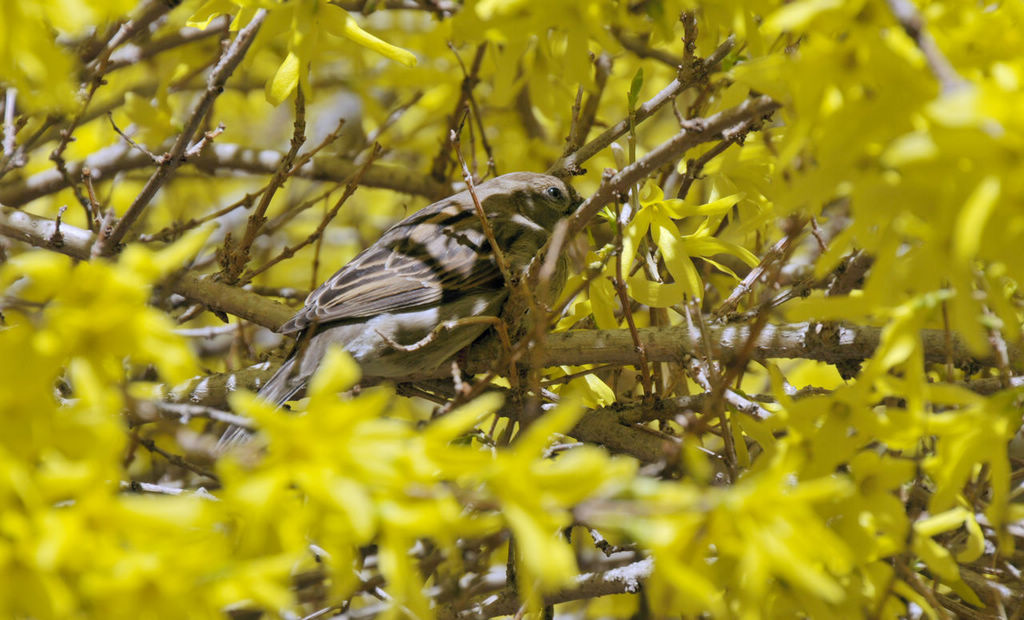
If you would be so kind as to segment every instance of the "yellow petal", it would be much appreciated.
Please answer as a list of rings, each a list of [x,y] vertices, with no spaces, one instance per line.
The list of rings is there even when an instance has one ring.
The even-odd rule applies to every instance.
[[[417,59],[411,52],[386,42],[362,29],[347,12],[333,5],[327,5],[322,16],[324,27],[333,35],[347,38],[359,45],[375,51],[391,59],[410,67],[417,64]]]
[[[995,207],[1000,194],[1001,186],[999,177],[992,174],[981,181],[968,198],[958,215],[953,242],[954,256],[956,261],[970,261],[975,257],[980,247],[985,226]]]
[[[267,83],[266,92],[267,101],[273,105],[278,105],[287,99],[298,85],[300,66],[300,58],[293,52],[289,52],[272,79]]]

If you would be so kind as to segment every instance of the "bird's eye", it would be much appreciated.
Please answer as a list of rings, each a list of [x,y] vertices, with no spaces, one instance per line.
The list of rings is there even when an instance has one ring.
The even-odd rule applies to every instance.
[[[564,196],[564,195],[561,189],[556,186],[551,186],[545,190],[545,193],[551,198],[560,202]]]

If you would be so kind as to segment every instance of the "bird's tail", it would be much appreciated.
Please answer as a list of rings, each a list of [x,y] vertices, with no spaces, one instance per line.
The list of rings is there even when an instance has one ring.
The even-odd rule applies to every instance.
[[[306,382],[295,375],[295,366],[300,357],[296,355],[287,359],[258,392],[259,396],[280,406],[292,398],[301,390],[305,388]]]
[[[297,357],[292,357],[284,362],[281,366],[259,390],[259,396],[280,406],[292,398],[301,390],[305,388],[305,381],[293,376]],[[232,425],[227,428],[218,441],[216,448],[217,453],[223,453],[248,441],[251,437],[251,431],[236,425]]]

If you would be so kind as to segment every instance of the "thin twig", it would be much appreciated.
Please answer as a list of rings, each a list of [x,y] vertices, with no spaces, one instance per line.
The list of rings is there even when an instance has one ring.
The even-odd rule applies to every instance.
[[[571,219],[570,233],[574,234],[582,231],[591,219],[606,205],[612,202],[615,197],[659,168],[698,144],[715,140],[735,140],[739,136],[755,129],[781,105],[766,96],[760,96],[704,119],[694,119],[679,133],[649,152],[643,157],[620,171],[606,182],[602,183],[592,196],[577,209]]]
[[[161,455],[172,464],[212,480],[219,483],[219,478],[216,474],[190,462],[182,456],[168,452],[159,447],[152,439],[138,437],[137,442],[151,452]]]
[[[681,199],[686,197],[693,183],[700,175],[704,167],[710,160],[726,151],[730,147],[737,141],[735,138],[730,140],[724,140],[710,148],[707,152],[696,158],[687,160],[685,173],[676,197]]]
[[[906,32],[914,41],[923,54],[931,71],[939,81],[943,93],[947,94],[967,86],[968,82],[959,74],[940,49],[931,35],[928,31],[923,18],[913,3],[909,0],[886,0],[889,7],[894,16]]]
[[[683,34],[684,52],[683,62],[687,65],[692,63],[696,60],[697,34],[698,36],[696,15],[695,11],[684,11],[679,18],[683,26],[684,36]]]
[[[737,455],[729,418],[725,410],[723,397],[728,388],[728,384],[725,374],[717,371],[721,367],[716,362],[711,346],[710,332],[703,314],[695,303],[690,308],[695,319],[695,327],[700,332],[703,350],[698,363],[694,357],[695,368],[693,374],[697,381],[710,395],[706,408],[708,417],[717,418],[724,449],[724,459],[731,481],[736,481],[738,473]]]
[[[619,221],[615,243],[616,275],[614,283],[633,342],[633,350],[638,354],[638,362],[637,366],[644,391],[644,398],[649,398],[653,395],[649,364],[645,348],[639,337],[633,314],[630,308],[630,302],[623,273],[622,254],[622,247],[624,222]]]
[[[234,144],[214,143],[190,163],[199,171],[210,174],[227,172],[262,176],[272,174],[277,170],[284,153],[271,149],[253,149]],[[434,202],[453,193],[450,185],[433,181],[430,177],[411,170],[384,165],[371,167],[364,176],[363,186],[379,188],[425,197]],[[90,168],[94,182],[112,179],[119,173],[146,168],[153,164],[148,157],[120,142],[112,146],[101,149],[86,157],[83,162],[68,162],[68,171],[73,176],[81,173],[82,166]],[[0,185],[0,203],[9,206],[20,206],[38,198],[49,195],[68,187],[67,181],[57,170],[46,170],[23,179]],[[304,152],[297,160],[290,175],[320,181],[345,182],[360,164],[350,159],[332,156],[309,161]]]
[[[381,124],[367,135],[366,140],[366,144],[372,144],[378,141],[383,134],[391,127],[411,108],[423,97],[423,91],[417,91],[407,102],[396,107]]]
[[[577,92],[571,110],[571,118],[569,135],[566,141],[566,148],[562,155],[566,155],[578,149],[582,141],[578,137],[580,130],[579,128],[582,105],[583,93],[584,89],[581,83],[577,88]]]
[[[255,430],[254,422],[249,418],[214,408],[188,403],[171,403],[155,401],[146,401],[138,403],[138,407],[144,410],[150,406],[163,418],[177,421],[184,425],[194,418],[204,418],[237,426],[250,430]]]
[[[706,79],[732,49],[735,43],[734,37],[730,36],[709,56],[703,61],[691,67],[682,67],[677,77],[667,86],[649,100],[638,107],[633,114],[634,123],[640,123],[650,117],[662,107],[674,100],[677,95],[694,85]],[[623,135],[629,130],[630,118],[625,118],[604,131],[577,151],[561,158],[549,168],[549,174],[572,173],[580,169],[581,165]]]
[[[96,195],[94,186],[92,181],[91,170],[87,167],[82,169],[82,174],[83,184],[85,185],[90,207],[87,212],[87,223],[89,230],[96,232],[99,224],[96,214],[101,211],[101,207],[98,202]]]
[[[600,101],[605,89],[611,71],[613,60],[609,54],[603,52],[594,60],[595,72],[595,91],[588,94],[587,99],[581,110],[577,111],[576,104],[573,110],[573,122],[570,128],[570,132],[562,156],[565,157],[581,148],[595,122]]]
[[[207,222],[215,220],[226,215],[239,208],[248,208],[265,189],[264,187],[255,192],[247,194],[233,203],[206,215],[183,222],[176,222],[155,233],[140,235],[138,239],[143,242],[160,241],[168,242],[178,238],[185,232],[201,225]]]
[[[734,288],[730,294],[713,313],[714,316],[720,317],[734,311],[743,297],[751,291],[758,280],[764,277],[773,264],[782,258],[789,249],[790,244],[794,241],[793,237],[786,235],[777,241],[765,254],[757,266],[748,273]]]
[[[27,163],[24,153],[28,142],[18,147],[16,139],[17,133],[27,124],[28,120],[27,116],[16,116],[17,89],[9,86],[5,91],[3,129],[2,152],[0,156],[0,179],[10,170],[22,167]],[[53,121],[48,119],[43,122],[43,126],[30,140],[38,137],[39,133]]]
[[[51,115],[43,119],[38,129],[12,151],[4,153],[0,160],[0,179],[13,169],[23,167],[27,162],[25,155],[50,129],[56,125],[58,119],[57,115]],[[13,136],[28,123],[28,117],[20,116],[14,121]],[[54,171],[58,176],[60,172]],[[0,199],[0,203],[5,202]]]
[[[254,14],[249,23],[240,30],[211,72],[207,82],[207,87],[194,107],[182,130],[169,152],[165,153],[162,162],[148,180],[133,202],[100,248],[103,255],[110,254],[127,234],[132,226],[139,218],[159,189],[181,163],[182,157],[190,145],[194,136],[216,99],[221,93],[227,80],[244,57],[267,14],[267,9],[259,9]]]
[[[1000,382],[1004,389],[1010,388],[1012,375],[1007,344],[1001,330],[994,326],[999,321],[987,303],[982,305],[982,312],[988,320],[988,325],[986,329],[989,343],[992,349]],[[977,280],[979,281],[978,288],[987,295],[999,294],[999,292],[993,292],[987,285],[984,276],[978,274]]]
[[[621,27],[617,26],[613,26],[610,30],[612,34],[619,42],[622,46],[640,58],[650,58],[662,63],[672,68],[678,68],[682,64],[680,58],[660,49],[650,47],[645,41],[638,37],[634,37],[625,33]]]
[[[13,157],[16,145],[16,138],[15,117],[17,94],[17,89],[12,87],[8,87],[5,92],[3,131],[3,138],[2,145],[4,156],[9,159]]]
[[[103,251],[110,234],[113,229],[113,222],[115,215],[113,209],[108,209],[103,212],[102,216],[99,216],[99,221],[97,227],[97,233],[89,253],[90,259],[99,257],[103,255]]]
[[[104,68],[104,74],[108,75],[116,70],[137,64],[147,59],[195,42],[217,36],[222,36],[227,33],[231,20],[229,16],[225,15],[215,19],[204,29],[188,27],[183,28],[178,31],[148,42],[144,45],[131,44],[117,50],[111,54]]]
[[[528,139],[542,142],[547,140],[547,135],[543,126],[535,114],[530,91],[529,83],[525,83],[519,90],[514,101],[514,109],[519,117],[525,134]]]
[[[362,176],[380,153],[382,149],[379,144],[375,144],[367,160],[363,165],[353,176],[347,184],[341,196],[323,218],[315,230],[305,239],[296,245],[287,247],[278,255],[258,268],[248,272],[240,279],[239,284],[243,285],[276,264],[291,257],[304,247],[320,239],[327,226],[336,216],[341,208],[354,193],[359,186]]]
[[[487,46],[486,42],[480,44],[477,48],[471,68],[468,72],[453,44],[449,41],[448,46],[455,56],[462,70],[463,78],[460,88],[460,93],[452,113],[448,118],[448,125],[444,135],[449,139],[442,140],[441,149],[435,157],[431,169],[431,177],[440,183],[447,179],[450,162],[450,152],[454,144],[450,137],[461,124],[463,116],[463,110],[469,107],[468,102],[475,87],[479,82],[479,72]]]
[[[88,62],[86,69],[93,79],[100,77],[108,70],[110,57],[119,46],[133,38],[137,34],[146,30],[148,26],[165,14],[172,8],[172,4],[164,0],[149,0],[141,4],[137,16],[123,23],[110,37],[103,46],[88,57],[83,59]]]
[[[56,168],[61,177],[65,180],[66,186],[70,188],[77,201],[86,213],[86,217],[91,217],[90,204],[87,197],[82,193],[72,173],[68,168],[67,163],[63,156],[65,150],[74,139],[73,134],[81,122],[85,112],[102,82],[99,78],[93,80],[83,101],[78,111],[67,126],[60,131],[60,139],[57,145],[50,154],[49,159],[54,162]]]
[[[463,173],[463,178],[473,202],[476,213],[481,223],[482,230],[489,243],[497,265],[507,286],[513,286],[515,282],[510,274],[507,261],[499,244],[496,239],[488,217],[476,193],[473,177],[461,153],[459,136],[453,129],[448,137],[460,163]]]
[[[225,123],[219,123],[217,127],[203,133],[199,140],[187,149],[184,155],[185,160],[193,159],[201,155],[205,148],[209,144],[226,129]]]
[[[321,234],[316,238],[313,252],[313,256],[310,277],[310,290],[315,290],[321,280],[319,276],[320,263],[322,254],[324,235]],[[324,197],[326,200],[326,195]]]
[[[62,218],[67,209],[67,205],[63,205],[59,209],[55,219],[55,223],[54,230],[48,241],[54,247],[59,247],[63,245],[63,235],[60,230],[60,227],[62,222]]]
[[[945,340],[946,358],[944,362],[945,376],[947,382],[954,382],[954,370],[952,346],[952,331],[949,312],[949,305],[948,300],[941,301],[941,310],[943,325],[943,330],[946,336]]]
[[[487,137],[483,122],[483,118],[475,97],[471,91],[468,98],[473,120],[476,124],[481,146],[487,156],[487,168],[484,174],[484,178],[489,175],[497,175],[496,164],[492,147]],[[475,158],[475,150],[472,150]]]
[[[108,119],[115,132],[130,146],[149,157],[154,164],[161,165],[161,157],[153,153],[141,145],[137,143],[120,129],[115,122],[112,113],[108,111]]]
[[[232,246],[230,236],[225,239],[222,261],[223,266],[222,273],[226,281],[234,284],[250,259],[249,251],[267,220],[266,213],[273,198],[277,191],[288,177],[300,149],[305,142],[305,98],[302,86],[296,90],[294,127],[289,149],[280,162],[278,167],[262,193],[258,204],[248,218],[246,228],[241,240],[236,246]]]

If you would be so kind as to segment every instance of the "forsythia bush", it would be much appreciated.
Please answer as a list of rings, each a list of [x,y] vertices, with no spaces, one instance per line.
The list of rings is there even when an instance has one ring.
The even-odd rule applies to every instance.
[[[0,83],[5,93],[0,181],[3,317],[0,334],[0,616],[18,618],[367,616],[470,618],[542,611],[608,616],[815,617],[992,617],[1021,606],[1019,468],[1009,449],[1021,423],[1024,154],[1024,5],[946,0],[569,2],[511,1],[360,2],[211,0],[181,3],[8,3],[0,29]],[[215,445],[224,411],[161,408],[192,376],[234,371],[257,361],[259,320],[175,288],[185,270],[293,298],[283,287],[315,285],[403,214],[451,192],[459,147],[476,173],[546,169],[604,131],[619,132],[591,154],[574,183],[587,196],[681,136],[692,135],[761,96],[774,102],[767,116],[745,118],[626,183],[566,251],[575,265],[557,330],[685,331],[706,341],[648,363],[640,346],[612,362],[586,358],[548,366],[541,393],[485,391],[465,404],[431,410],[391,385],[359,387],[360,368],[340,349],[328,355],[303,402],[284,413],[243,388],[223,398],[258,431],[253,441],[222,454]],[[602,414],[665,450],[653,460],[610,440],[579,441],[584,423]],[[178,327],[215,330],[222,323],[203,307],[243,317],[228,348],[205,347]],[[801,348],[756,340],[761,329],[791,325],[822,340]],[[255,33],[226,86],[204,82],[247,30]],[[145,215],[109,252],[99,251],[115,223],[146,194]],[[543,397],[542,416],[520,428],[507,413]],[[673,84],[720,49],[723,55],[676,92]],[[838,353],[870,335],[878,342],[853,360]],[[61,221],[67,238],[24,224]],[[160,158],[189,126],[179,159]],[[346,183],[365,185],[331,213]],[[741,324],[752,336],[723,354]],[[586,121],[588,130],[569,151],[564,141]],[[295,257],[265,272],[286,245]],[[703,393],[705,408],[672,404]],[[447,147],[450,131],[461,132],[462,146]],[[193,118],[204,95],[217,100]]]

